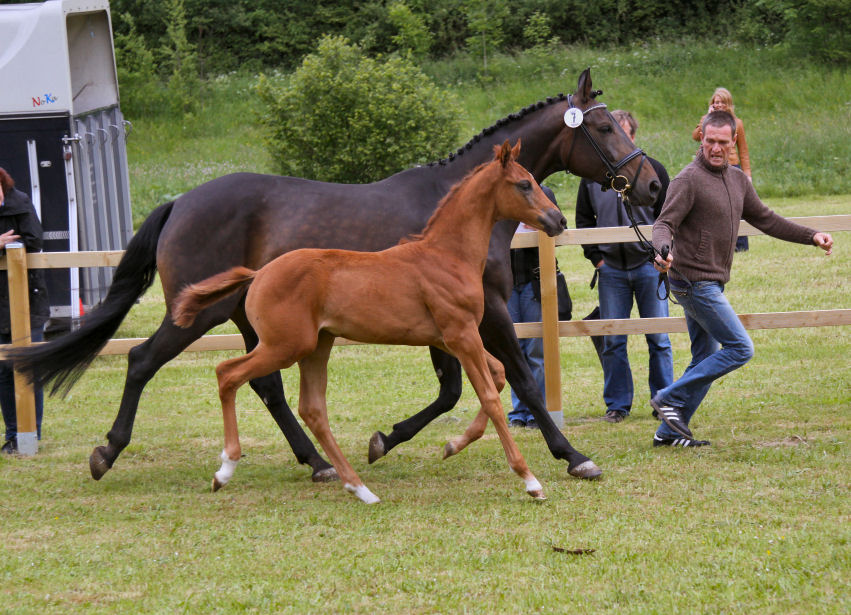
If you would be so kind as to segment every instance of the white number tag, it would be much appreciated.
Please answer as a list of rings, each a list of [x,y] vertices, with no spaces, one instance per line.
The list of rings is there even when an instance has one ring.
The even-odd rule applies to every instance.
[[[575,128],[581,125],[583,121],[583,113],[579,108],[571,107],[565,112],[564,117],[564,121],[567,126],[571,128]]]

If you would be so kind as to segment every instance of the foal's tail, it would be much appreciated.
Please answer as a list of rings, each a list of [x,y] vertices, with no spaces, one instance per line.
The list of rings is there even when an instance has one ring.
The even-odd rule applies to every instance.
[[[257,272],[245,267],[237,266],[195,284],[189,285],[184,288],[173,303],[171,308],[172,318],[175,324],[183,328],[191,326],[199,312],[251,283]]]
[[[158,239],[174,205],[173,201],[159,206],[150,214],[130,241],[115,271],[107,295],[100,305],[84,317],[79,328],[46,343],[6,351],[1,364],[14,367],[35,384],[40,385],[53,382],[51,393],[67,393],[113,335],[126,315],[140,297],[153,283],[157,271],[156,256]]]

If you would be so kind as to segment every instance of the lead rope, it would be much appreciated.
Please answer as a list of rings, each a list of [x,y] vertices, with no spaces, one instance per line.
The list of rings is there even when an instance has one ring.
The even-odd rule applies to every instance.
[[[669,246],[665,245],[659,250],[643,235],[636,220],[628,197],[624,198],[623,191],[616,191],[619,206],[622,202],[630,222],[630,226],[637,236],[639,245],[647,253],[649,262],[655,263],[655,258],[657,254],[665,261],[669,254],[670,250]],[[660,271],[656,292],[657,298],[663,301],[669,299],[675,304],[679,304],[670,292],[670,284],[667,273]],[[670,269],[676,273],[685,283],[691,289],[691,283],[682,273],[672,266]],[[664,294],[660,293],[660,288],[664,288]]]

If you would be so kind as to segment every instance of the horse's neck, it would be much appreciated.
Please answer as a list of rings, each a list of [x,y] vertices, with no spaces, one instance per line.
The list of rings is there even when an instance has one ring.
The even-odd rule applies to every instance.
[[[441,173],[445,173],[449,177],[460,177],[475,167],[493,158],[493,145],[501,145],[506,139],[513,145],[518,139],[522,140],[522,147],[518,162],[532,173],[533,177],[540,183],[551,174],[565,169],[558,154],[558,136],[564,127],[561,105],[553,103],[527,113],[521,117],[509,120],[501,126],[464,148],[449,161],[445,161],[439,168]]]
[[[491,233],[496,222],[496,207],[491,195],[493,184],[482,177],[477,177],[460,186],[443,204],[430,221],[422,236],[423,245],[442,251],[448,251],[458,258],[468,262],[475,267],[483,269],[487,256]]]

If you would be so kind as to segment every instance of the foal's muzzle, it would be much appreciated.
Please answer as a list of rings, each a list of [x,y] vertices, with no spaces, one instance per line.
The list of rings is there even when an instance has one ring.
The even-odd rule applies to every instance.
[[[538,219],[542,226],[542,230],[547,233],[548,236],[555,237],[565,230],[567,226],[566,220],[560,211],[553,209],[549,209],[545,214],[541,215]]]

